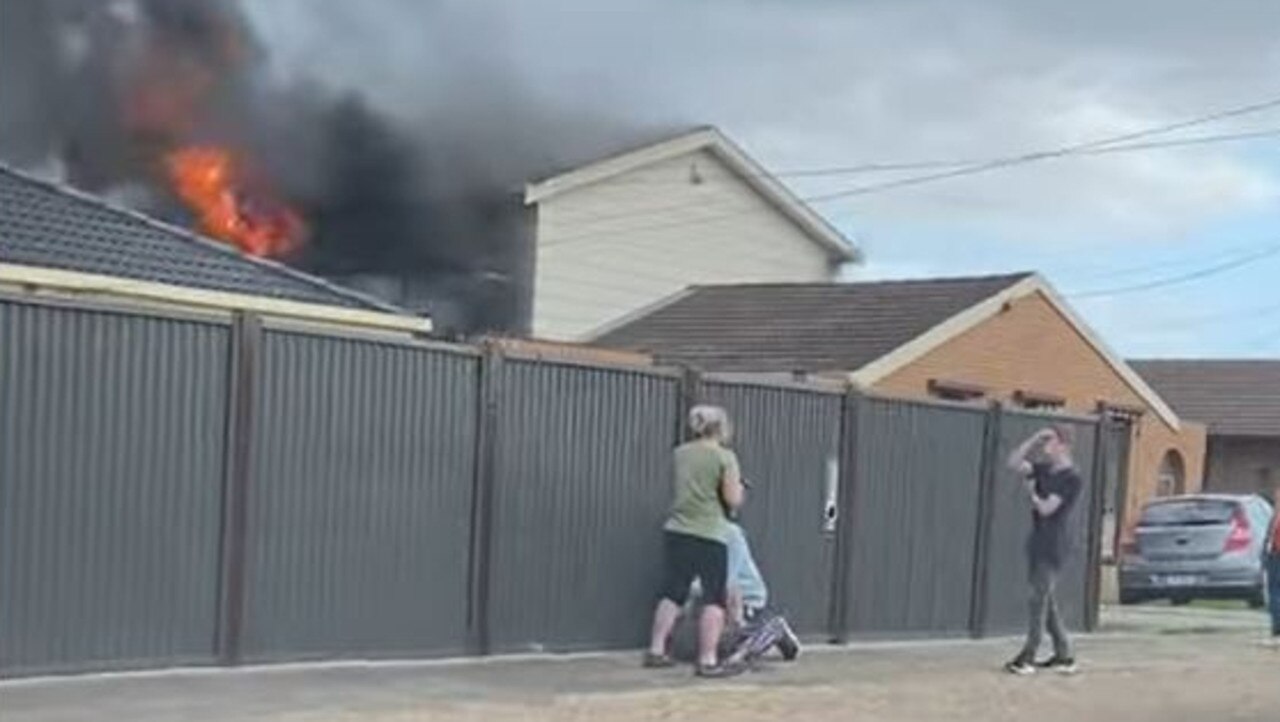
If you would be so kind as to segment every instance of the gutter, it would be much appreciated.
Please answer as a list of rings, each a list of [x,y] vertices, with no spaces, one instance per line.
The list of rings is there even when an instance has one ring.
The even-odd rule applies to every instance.
[[[364,310],[239,293],[218,291],[103,275],[40,267],[0,263],[0,283],[36,289],[46,289],[77,295],[99,295],[219,311],[247,311],[275,317],[419,334],[431,333],[433,327],[430,318],[385,312]]]

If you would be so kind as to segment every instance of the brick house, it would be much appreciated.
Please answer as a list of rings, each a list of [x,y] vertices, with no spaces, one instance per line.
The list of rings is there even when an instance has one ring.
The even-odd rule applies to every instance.
[[[656,358],[713,371],[777,377],[816,376],[844,378],[860,388],[889,395],[982,403],[998,400],[1011,406],[1093,414],[1100,410],[1132,421],[1127,497],[1123,507],[1108,509],[1131,520],[1138,505],[1162,491],[1191,491],[1199,488],[1205,448],[1204,427],[1183,421],[1147,383],[1101,341],[1042,277],[1031,272],[1004,276],[839,284],[778,284],[693,287],[640,314],[619,320],[594,340],[598,344],[655,354]]]
[[[1280,482],[1280,360],[1145,360],[1130,363],[1183,417],[1207,424],[1208,438],[1205,471],[1205,488],[1213,491],[1261,494],[1275,500]]]

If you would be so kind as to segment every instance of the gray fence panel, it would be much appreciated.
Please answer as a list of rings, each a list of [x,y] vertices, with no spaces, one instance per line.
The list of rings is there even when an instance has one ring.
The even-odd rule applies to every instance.
[[[1099,486],[1104,492],[1101,543],[1102,559],[1113,563],[1119,551],[1118,546],[1125,523],[1124,507],[1127,496],[1127,477],[1129,465],[1129,451],[1132,435],[1132,428],[1127,422],[1109,421],[1106,427],[1104,438],[1106,445],[1104,452],[1105,466],[1103,470],[1104,477]]]
[[[477,357],[412,346],[268,330],[262,343],[249,487],[244,652],[246,659],[449,654],[464,651],[466,640],[470,519],[475,453],[478,365]]]
[[[829,473],[838,459],[842,396],[827,393],[746,385],[715,383],[705,385],[704,398],[728,409],[734,428],[733,444],[745,475],[753,484],[741,519],[753,552],[768,586],[773,604],[783,609],[800,634],[813,634],[827,631],[835,540],[834,533],[824,532],[824,512],[828,496]]]
[[[1071,553],[1061,579],[1059,593],[1066,622],[1071,629],[1084,630],[1086,623],[1091,553],[1089,549],[1090,517],[1094,509],[1094,494],[1105,493],[1099,486],[1104,480],[1095,478],[1095,448],[1097,441],[1095,424],[1072,422],[1067,424],[1074,432],[1074,461],[1080,471],[1084,484],[1080,494],[1073,507],[1071,519]]]
[[[982,411],[880,399],[863,399],[858,419],[854,533],[851,548],[852,579],[849,616],[851,633],[866,636],[968,633],[973,581],[982,454],[986,415]]]
[[[678,385],[674,379],[646,373],[510,360],[501,365],[493,497],[490,585],[490,640],[494,651],[636,647],[646,639],[661,569],[661,525],[671,497],[670,456],[674,440]]]
[[[990,633],[1020,632],[1027,624],[1028,570],[1026,543],[1030,531],[1032,514],[1023,481],[1003,463],[1018,443],[1051,423],[1064,423],[1056,417],[1009,411],[1003,415],[996,482],[992,493],[993,511],[988,573],[986,631]],[[1075,431],[1074,461],[1085,484],[1072,510],[1070,539],[1071,547],[1070,560],[1061,577],[1057,597],[1066,621],[1071,628],[1082,629],[1085,619],[1086,577],[1089,557],[1086,546],[1093,489],[1094,424],[1071,421],[1066,423]]]
[[[219,324],[0,302],[0,571],[0,675],[213,661],[216,625],[221,493],[228,375],[229,329]]]

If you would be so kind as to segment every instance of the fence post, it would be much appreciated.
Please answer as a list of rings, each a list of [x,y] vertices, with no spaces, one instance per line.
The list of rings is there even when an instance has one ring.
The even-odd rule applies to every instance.
[[[1091,491],[1087,532],[1087,576],[1085,581],[1084,620],[1085,630],[1091,632],[1097,629],[1099,619],[1101,590],[1102,532],[1102,519],[1105,508],[1106,484],[1105,479],[1107,471],[1109,431],[1107,417],[1103,410],[1099,408],[1100,414],[1095,424],[1094,445],[1094,456],[1089,483]]]
[[[838,644],[847,643],[850,633],[851,604],[853,599],[852,584],[852,565],[857,505],[859,447],[859,418],[864,396],[851,386],[844,396],[842,405],[839,459],[840,467],[839,471],[835,553],[833,557],[832,584],[829,596],[829,629],[831,641]]]
[[[220,588],[218,624],[215,643],[220,664],[230,666],[241,662],[246,590],[247,518],[254,434],[253,419],[256,401],[258,360],[262,336],[261,318],[252,313],[235,312],[231,332],[226,438],[223,470]]]
[[[675,444],[679,445],[689,438],[687,425],[690,410],[699,403],[703,393],[703,380],[700,371],[691,367],[682,367],[682,374],[678,385],[677,414],[675,421]]]
[[[993,401],[988,410],[984,431],[980,473],[978,504],[974,543],[974,562],[970,606],[969,629],[971,637],[980,638],[986,636],[991,536],[993,532],[995,506],[995,491],[1001,459],[999,458],[1002,433],[1003,407],[999,401]]]
[[[472,499],[468,602],[467,608],[468,644],[472,654],[485,655],[491,653],[490,602],[494,495],[498,468],[498,416],[500,412],[500,394],[502,370],[505,361],[497,344],[485,343],[479,364],[477,426]]]

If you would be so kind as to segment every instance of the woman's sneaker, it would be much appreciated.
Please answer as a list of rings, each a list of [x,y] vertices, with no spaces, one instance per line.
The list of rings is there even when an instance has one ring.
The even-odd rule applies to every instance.
[[[1074,658],[1055,656],[1047,660],[1037,663],[1035,666],[1041,669],[1057,672],[1061,674],[1075,674],[1078,670],[1078,666]]]
[[[646,652],[642,660],[642,666],[647,669],[663,669],[670,668],[675,666],[675,661],[667,655],[658,655],[651,652]]]
[[[1006,664],[1004,668],[1006,672],[1018,676],[1025,676],[1034,675],[1036,671],[1036,667],[1028,660],[1020,656]]]
[[[714,665],[708,665],[698,664],[695,669],[695,676],[703,678],[714,679],[721,679],[733,677],[742,674],[746,669],[742,663],[725,661]]]

